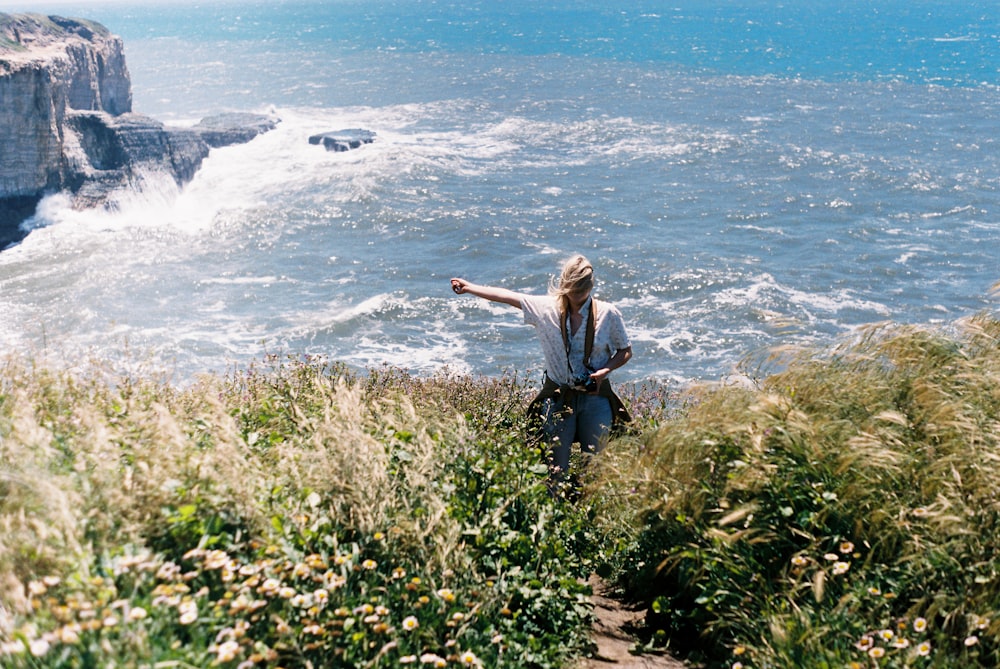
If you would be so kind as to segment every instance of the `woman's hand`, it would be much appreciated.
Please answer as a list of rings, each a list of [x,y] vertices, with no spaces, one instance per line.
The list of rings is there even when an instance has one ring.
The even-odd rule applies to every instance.
[[[451,286],[454,293],[460,295],[465,293],[468,282],[463,279],[459,278],[451,278]]]

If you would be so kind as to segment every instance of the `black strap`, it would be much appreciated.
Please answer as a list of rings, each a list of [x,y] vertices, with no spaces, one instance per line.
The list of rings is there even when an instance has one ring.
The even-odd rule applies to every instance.
[[[590,367],[590,359],[592,352],[595,333],[595,328],[597,304],[597,300],[591,297],[590,302],[591,302],[586,323],[584,357],[584,363],[586,367]],[[569,367],[569,362],[570,344],[567,321],[569,320],[569,314],[565,313],[561,319],[561,332],[567,357],[567,364]]]

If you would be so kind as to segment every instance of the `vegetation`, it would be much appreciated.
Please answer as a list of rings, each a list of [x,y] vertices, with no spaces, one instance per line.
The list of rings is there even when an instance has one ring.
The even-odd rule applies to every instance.
[[[588,575],[599,573],[649,612],[641,651],[668,647],[694,665],[710,667],[1000,667],[1000,511],[996,471],[1000,452],[1000,321],[981,315],[946,332],[914,327],[876,326],[832,350],[799,352],[754,384],[703,386],[678,399],[653,384],[622,389],[636,419],[585,471],[580,491],[549,493],[544,455],[522,415],[533,385],[513,375],[495,379],[449,374],[420,379],[390,367],[358,373],[324,360],[270,358],[246,370],[202,378],[183,390],[151,375],[56,369],[13,358],[0,364],[0,663],[5,667],[377,667],[398,666],[561,667],[589,651]]]

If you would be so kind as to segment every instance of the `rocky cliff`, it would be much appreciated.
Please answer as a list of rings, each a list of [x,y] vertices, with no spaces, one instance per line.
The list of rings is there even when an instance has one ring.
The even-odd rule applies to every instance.
[[[192,178],[211,148],[246,141],[274,127],[278,119],[251,115],[224,115],[207,119],[193,129],[170,129],[154,119],[132,112],[132,93],[122,40],[97,23],[84,20],[32,14],[12,15],[0,13],[0,247],[19,238],[18,225],[33,212],[39,200],[48,193],[66,191],[73,194],[76,207],[102,206],[114,190],[129,186],[143,170],[167,171],[182,185]]]

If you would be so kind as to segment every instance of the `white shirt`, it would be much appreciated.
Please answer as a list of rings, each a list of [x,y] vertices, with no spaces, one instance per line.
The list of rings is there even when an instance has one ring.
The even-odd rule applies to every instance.
[[[617,352],[631,346],[619,309],[608,303],[590,298],[581,310],[583,322],[574,335],[567,327],[570,338],[570,354],[568,363],[560,326],[560,318],[557,300],[550,295],[538,296],[521,294],[520,298],[525,323],[535,327],[542,347],[548,376],[558,384],[570,384],[576,379],[587,376],[583,360],[586,336],[586,324],[592,301],[597,303],[597,317],[590,361],[592,370],[602,369]]]

